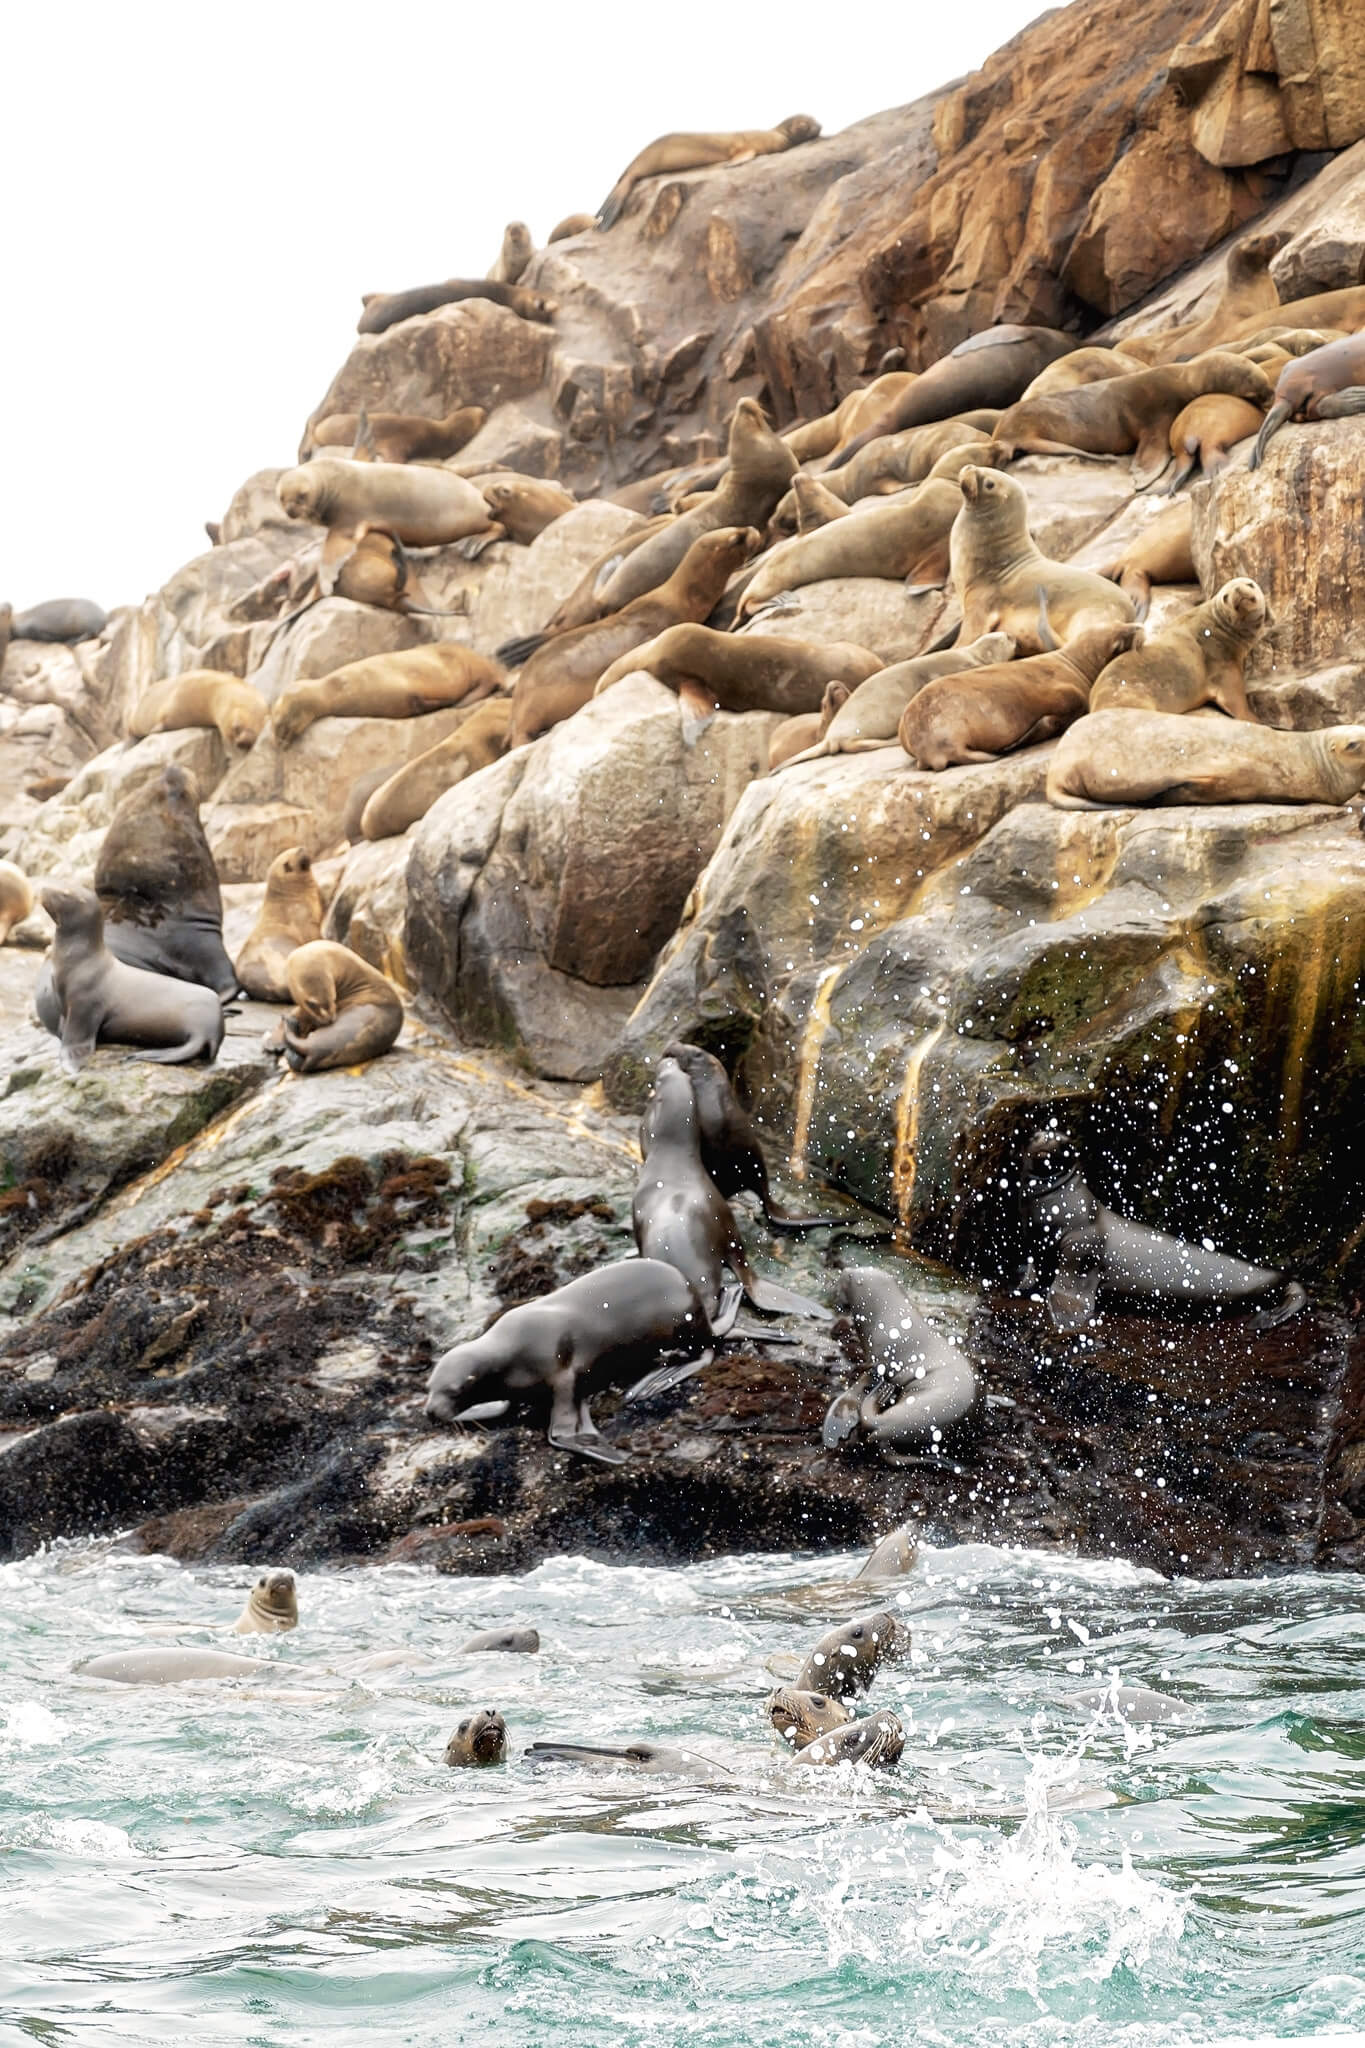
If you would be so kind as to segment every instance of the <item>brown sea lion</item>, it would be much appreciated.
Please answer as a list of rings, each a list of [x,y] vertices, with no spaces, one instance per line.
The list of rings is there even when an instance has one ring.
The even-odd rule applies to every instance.
[[[404,1014],[401,998],[386,977],[345,946],[320,939],[306,944],[290,954],[286,967],[287,990],[295,1009],[283,1018],[270,1049],[282,1052],[294,1073],[312,1073],[323,1069],[354,1066],[381,1056],[393,1046],[403,1026]]]
[[[502,1715],[493,1709],[474,1710],[461,1720],[449,1740],[444,1755],[444,1762],[449,1767],[482,1767],[498,1765],[507,1760],[507,1729]]]
[[[758,1127],[739,1102],[724,1066],[715,1056],[694,1045],[674,1040],[664,1050],[663,1058],[673,1061],[687,1076],[692,1085],[697,1114],[701,1156],[706,1172],[727,1201],[746,1191],[757,1197],[770,1230],[786,1234],[800,1234],[844,1220],[834,1216],[794,1215],[777,1207],[772,1198],[767,1167]]]
[[[1089,708],[1091,685],[1114,656],[1142,638],[1142,627],[1130,623],[1096,626],[1075,634],[1057,651],[964,672],[931,682],[908,703],[897,728],[900,744],[922,768],[936,771],[958,764],[986,762],[1017,747],[1053,738]]]
[[[454,455],[471,440],[488,418],[485,408],[462,405],[440,420],[419,415],[368,410],[364,414],[376,462],[398,465],[421,460],[440,461]],[[337,413],[324,416],[306,431],[299,459],[303,462],[312,448],[354,448],[363,415],[356,413]]]
[[[942,677],[1010,662],[1016,647],[1010,635],[998,632],[985,635],[981,640],[886,666],[854,689],[842,707],[836,707],[819,741],[804,754],[790,756],[789,764],[799,759],[816,759],[835,754],[863,752],[897,744],[900,719],[910,701],[930,683]]]
[[[445,469],[423,465],[347,461],[320,456],[281,475],[276,492],[288,517],[329,528],[323,551],[324,565],[350,552],[353,537],[362,525],[382,525],[409,547],[444,546],[489,529],[492,523],[484,499],[475,485]]]
[[[958,417],[978,407],[1007,407],[1015,403],[1042,369],[1077,346],[1075,337],[1044,327],[1001,325],[969,337],[928,369],[875,421],[841,448],[826,468],[826,474],[847,464],[859,450],[879,435],[898,433],[910,427]]]
[[[599,696],[632,671],[645,670],[674,691],[690,683],[701,687],[720,709],[733,712],[779,711],[790,715],[819,709],[830,681],[858,685],[884,665],[876,654],[851,643],[816,644],[777,636],[737,635],[715,631],[700,624],[677,625],[613,663],[598,680],[594,694]]]
[[[596,227],[596,215],[580,212],[567,216],[557,223],[548,238],[549,244],[572,238],[589,231]]]
[[[535,253],[534,241],[527,223],[512,220],[505,228],[498,256],[487,274],[489,280],[510,285],[518,284]]]
[[[78,1073],[99,1042],[142,1048],[141,1058],[154,1063],[182,1063],[205,1054],[211,1063],[216,1057],[225,1030],[221,1003],[210,988],[126,964],[104,945],[103,917],[97,897],[88,889],[50,886],[42,892],[42,905],[56,926],[56,935],[35,991],[35,1011],[42,1026],[60,1040],[60,1063],[67,1073]]]
[[[765,1699],[763,1711],[774,1731],[790,1747],[799,1750],[818,1737],[827,1734],[851,1721],[855,1717],[841,1700],[820,1692],[799,1691],[794,1687],[779,1687]]]
[[[1307,419],[1339,417],[1365,411],[1365,331],[1292,360],[1281,371],[1275,386],[1271,406],[1258,435],[1249,466],[1256,469],[1263,460],[1269,441],[1285,422],[1300,413]]]
[[[770,130],[719,132],[673,132],[658,138],[632,159],[612,188],[597,214],[595,224],[603,232],[614,225],[635,185],[644,178],[719,165],[744,163],[764,154],[782,152],[820,136],[820,124],[807,115],[789,117]]]
[[[866,427],[884,416],[891,404],[911,386],[918,373],[899,366],[884,371],[865,386],[847,394],[837,407],[813,420],[805,421],[784,431],[782,437],[801,463],[828,455]]]
[[[231,1632],[238,1634],[286,1632],[297,1627],[299,1618],[294,1575],[287,1571],[277,1571],[261,1575],[252,1588],[242,1612],[231,1626]]]
[[[1108,709],[1090,713],[1064,735],[1048,769],[1048,799],[1061,808],[1098,809],[1144,805],[1195,805],[1242,802],[1311,802],[1344,805],[1365,786],[1365,725],[1345,725],[1308,732],[1285,731],[1223,718]]]
[[[192,774],[173,763],[120,802],[106,832],[95,867],[94,886],[105,921],[104,940],[111,953],[131,966],[204,985],[225,999],[237,990],[236,974],[222,942],[222,900],[216,869],[199,817],[199,791]]]
[[[337,562],[329,591],[324,588],[325,578],[318,578],[317,598],[329,594],[357,602],[402,613],[432,615],[434,610],[414,573],[400,539],[388,528],[375,522],[364,522],[357,528],[348,552]]]
[[[880,578],[924,585],[943,584],[949,568],[949,535],[962,501],[956,486],[942,479],[920,485],[913,494],[891,501],[880,501],[815,531],[783,542],[764,557],[739,599],[738,616],[745,619],[781,592],[840,577]]]
[[[1263,332],[1331,328],[1349,336],[1365,327],[1365,283],[1278,304],[1271,314],[1259,312],[1238,323],[1224,339],[1226,346],[1237,346]]]
[[[137,740],[154,733],[196,728],[216,729],[227,747],[249,749],[262,730],[267,716],[266,702],[252,686],[232,674],[210,670],[191,670],[153,685],[138,700],[129,719],[129,736]]]
[[[1123,553],[1101,572],[1108,579],[1117,581],[1136,606],[1138,620],[1145,619],[1149,608],[1151,589],[1154,584],[1197,584],[1199,580],[1192,553],[1192,500],[1183,497],[1145,526]]]
[[[363,298],[364,310],[355,330],[361,334],[379,334],[398,323],[468,299],[483,299],[504,307],[528,321],[551,323],[558,309],[555,299],[520,286],[488,280],[458,278],[390,294],[366,294]]]
[[[498,664],[455,641],[438,643],[364,658],[347,664],[316,681],[295,684],[282,691],[271,710],[271,726],[277,745],[291,746],[312,723],[325,716],[407,718],[452,705],[476,702],[498,690],[505,680]]]
[[[1221,473],[1231,460],[1230,450],[1240,441],[1258,432],[1263,416],[1260,408],[1240,398],[1226,394],[1212,394],[1195,399],[1177,415],[1170,428],[1169,445],[1176,466],[1165,486],[1167,494],[1175,494],[1196,471],[1212,476]]]
[[[1134,355],[1124,353],[1122,349],[1094,346],[1078,348],[1056,360],[1041,371],[1021,396],[1021,402],[1082,387],[1139,371],[1148,366]]]
[[[797,1691],[821,1691],[842,1701],[868,1689],[881,1665],[900,1663],[910,1656],[912,1631],[889,1612],[881,1609],[832,1628],[821,1637],[806,1658],[794,1682]]]
[[[968,466],[959,479],[962,504],[950,538],[951,577],[964,611],[959,639],[967,644],[997,630],[1010,634],[1020,654],[1028,655],[1050,651],[1039,632],[1041,590],[1054,631],[1064,643],[1079,631],[1098,624],[1130,622],[1134,616],[1131,599],[1100,576],[1044,557],[1029,533],[1027,495],[1015,477]]]
[[[826,489],[849,506],[870,495],[883,495],[924,481],[940,458],[956,447],[989,444],[992,428],[977,424],[978,419],[989,418],[993,424],[999,414],[993,410],[965,421],[955,417],[874,440],[845,466],[829,477]]]
[[[459,551],[465,559],[476,560],[494,542],[501,539],[528,546],[542,531],[578,503],[573,494],[556,482],[507,473],[480,480],[478,485],[493,524],[489,531],[459,543]]]
[[[284,1003],[290,999],[286,971],[288,959],[297,949],[321,938],[324,906],[309,854],[297,845],[278,854],[269,868],[263,904],[255,923],[236,959],[236,973],[239,984],[253,1000]]]
[[[1157,367],[1080,388],[1022,402],[1005,410],[993,436],[1010,460],[1021,454],[1133,454],[1133,478],[1136,489],[1156,480],[1170,460],[1171,422],[1195,398],[1216,392],[1234,395],[1262,407],[1270,403],[1272,389],[1264,373],[1242,356],[1215,352],[1190,363]]]
[[[361,813],[360,831],[367,840],[375,841],[401,834],[426,814],[434,802],[452,786],[496,760],[505,751],[512,710],[511,697],[495,695],[477,704],[447,738],[389,775],[370,795]]]
[[[35,899],[31,884],[18,866],[8,861],[0,860],[0,946],[6,942],[13,928],[24,921],[32,912]]]
[[[671,625],[704,620],[717,604],[731,576],[760,542],[755,529],[730,527],[701,533],[668,580],[600,621],[557,636],[536,651],[521,670],[513,691],[513,712],[508,734],[508,751],[546,731],[584,706],[591,698],[598,679],[622,655],[655,639]]]
[[[1252,579],[1230,580],[1207,602],[1171,621],[1160,631],[1115,654],[1095,680],[1089,709],[1156,711],[1182,715],[1211,703],[1232,719],[1258,723],[1247,699],[1243,670],[1248,652],[1271,621],[1264,593]]]
[[[806,755],[825,737],[833,718],[848,700],[852,692],[847,685],[838,683],[827,684],[819,711],[794,715],[783,720],[770,736],[768,754],[768,771],[773,773],[798,755]]]
[[[45,601],[16,614],[11,611],[10,639],[56,644],[72,644],[99,637],[108,622],[108,616],[101,607],[89,600],[68,598]]]
[[[817,1738],[796,1751],[795,1762],[810,1766],[830,1766],[845,1762],[865,1764],[874,1769],[891,1769],[900,1761],[904,1747],[904,1729],[898,1717],[887,1709],[863,1719],[854,1720]]]

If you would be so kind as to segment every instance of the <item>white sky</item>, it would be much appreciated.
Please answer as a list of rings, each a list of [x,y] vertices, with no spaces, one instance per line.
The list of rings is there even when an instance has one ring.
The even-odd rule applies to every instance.
[[[864,0],[852,10],[832,0],[564,0],[552,7],[535,0],[173,0],[46,0],[6,10],[0,189],[5,194],[0,333],[8,401],[0,514],[0,596],[22,607],[54,595],[86,595],[109,607],[138,600],[206,546],[202,529],[252,470],[293,460],[302,425],[350,347],[361,294],[488,270],[508,219],[526,219],[539,244],[564,214],[594,210],[632,154],[668,129],[754,127],[807,111],[830,133],[963,74],[1042,11],[1041,0]]]

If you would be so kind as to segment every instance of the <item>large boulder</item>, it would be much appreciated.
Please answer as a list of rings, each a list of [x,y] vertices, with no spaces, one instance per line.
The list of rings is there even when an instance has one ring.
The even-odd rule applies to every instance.
[[[506,308],[478,298],[454,304],[393,326],[382,334],[358,336],[347,359],[312,415],[313,422],[333,413],[387,410],[443,418],[461,405],[479,405],[490,411],[505,401],[523,399],[538,391],[545,379],[555,338],[549,326],[523,319]]]
[[[18,857],[27,874],[50,879],[92,876],[103,837],[120,803],[157,779],[165,767],[179,765],[193,773],[203,802],[207,801],[227,770],[228,751],[216,729],[194,729],[155,734],[132,744],[127,742],[106,750],[85,765],[62,791],[43,805],[26,831]]]

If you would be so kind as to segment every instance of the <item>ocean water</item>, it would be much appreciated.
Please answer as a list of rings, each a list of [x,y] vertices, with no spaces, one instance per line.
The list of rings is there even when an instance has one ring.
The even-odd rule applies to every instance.
[[[1365,2041],[1365,1600],[1353,1578],[1173,1584],[1127,1566],[981,1548],[927,1552],[907,1579],[874,1590],[841,1585],[857,1558],[743,1557],[672,1571],[559,1559],[519,1579],[463,1580],[394,1567],[300,1577],[301,1628],[282,1639],[214,1637],[239,1609],[251,1573],[192,1569],[79,1543],[0,1569],[0,2042],[496,2045],[500,2048],[880,2048],[1159,2048],[1163,2044]],[[868,1705],[894,1707],[909,1731],[899,1772],[805,1771],[780,1753],[758,1709],[764,1694],[827,1626],[881,1600],[912,1623],[915,1660],[877,1678]],[[228,1685],[122,1688],[71,1676],[82,1655],[157,1640],[221,1644],[261,1656],[269,1674]],[[641,1735],[685,1746],[719,1764],[716,1783],[524,1762],[531,1739],[626,1740]],[[1113,1672],[1185,1703],[1183,1719],[1154,1729],[1068,1706],[1069,1696]],[[512,1759],[500,1769],[447,1771],[441,1753],[468,1706],[497,1706],[510,1724]],[[473,1629],[516,1622],[539,1627],[541,1656],[460,1658],[457,1646]]]

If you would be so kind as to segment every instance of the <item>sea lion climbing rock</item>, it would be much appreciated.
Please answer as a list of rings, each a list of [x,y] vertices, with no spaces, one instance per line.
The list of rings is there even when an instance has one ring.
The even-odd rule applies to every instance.
[[[820,136],[820,124],[807,115],[789,116],[770,130],[719,132],[673,132],[656,139],[632,159],[612,188],[596,215],[595,225],[603,232],[614,225],[636,184],[644,178],[725,164],[740,164],[763,154],[779,153]]]
[[[105,919],[104,940],[110,951],[125,963],[160,974],[201,983],[225,999],[237,990],[236,972],[222,944],[222,898],[216,868],[199,817],[199,792],[193,776],[179,765],[171,764],[120,802],[105,834],[94,872],[94,887]]]
[[[740,1104],[722,1062],[703,1048],[675,1040],[665,1047],[662,1059],[674,1062],[691,1082],[696,1111],[700,1154],[706,1173],[726,1200],[747,1191],[757,1197],[770,1230],[781,1233],[800,1234],[844,1221],[843,1216],[796,1215],[778,1208],[773,1201],[765,1156],[757,1125]]]
[[[1100,809],[1147,805],[1191,805],[1248,802],[1345,804],[1365,786],[1365,725],[1346,725],[1307,732],[1285,731],[1218,717],[1173,715],[1167,712],[1105,709],[1087,714],[1066,732],[1049,764],[1047,796],[1059,808]]]
[[[486,698],[471,708],[453,733],[382,780],[366,798],[359,821],[359,833],[373,842],[400,834],[424,816],[443,792],[500,757],[506,748],[512,710],[511,697],[499,695]]]
[[[401,1032],[404,1016],[402,1001],[387,978],[349,949],[334,942],[318,940],[302,946],[290,955],[286,964],[287,990],[295,1009],[282,1019],[271,1049],[283,1051],[286,1062],[295,1073],[307,1074],[330,1068],[353,1066],[380,1056],[391,1048]]]
[[[43,891],[42,905],[57,927],[52,948],[35,990],[34,1004],[39,1023],[61,1041],[60,1063],[67,1073],[78,1073],[98,1043],[138,1047],[143,1059],[160,1064],[182,1063],[205,1054],[211,1063],[217,1056],[224,1030],[223,1008],[212,989],[126,964],[105,946],[100,902],[90,890],[50,886]]]
[[[1250,578],[1238,578],[1223,585],[1211,600],[1171,621],[1161,631],[1118,649],[1096,678],[1089,699],[1091,711],[1130,709],[1185,714],[1209,703],[1237,721],[1258,722],[1245,694],[1244,667],[1249,651],[1271,620],[1262,588]]]
[[[286,968],[290,956],[301,947],[321,939],[324,904],[307,850],[297,846],[286,849],[274,859],[267,874],[264,900],[255,924],[237,957],[236,972],[240,986],[255,1000],[284,1003],[290,999]]]
[[[838,1273],[832,1296],[834,1308],[848,1316],[852,1326],[851,1348],[863,1374],[854,1387],[836,1396],[826,1415],[822,1439],[829,1450],[858,1436],[883,1444],[908,1445],[939,1440],[978,1416],[983,1394],[977,1375],[967,1358],[920,1314],[891,1276],[872,1267],[851,1267]]]

